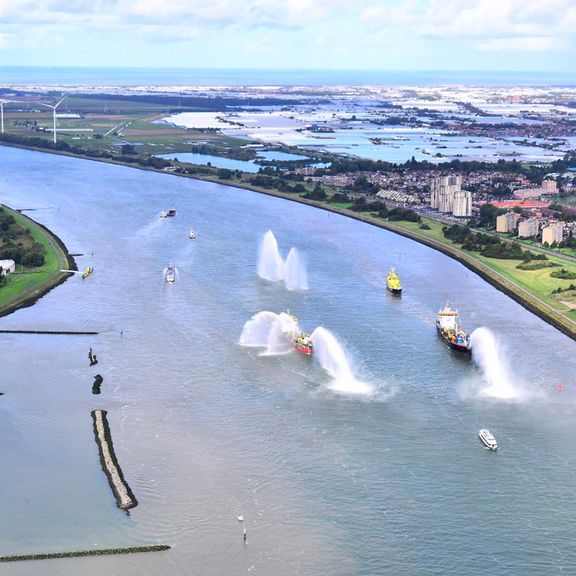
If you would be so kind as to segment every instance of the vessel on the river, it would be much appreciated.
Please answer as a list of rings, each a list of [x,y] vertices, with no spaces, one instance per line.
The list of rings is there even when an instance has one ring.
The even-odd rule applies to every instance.
[[[491,450],[497,450],[498,446],[495,438],[491,432],[487,429],[481,429],[479,432],[479,437],[485,446]]]
[[[294,322],[294,328],[285,332],[286,335],[295,350],[301,353],[309,356],[313,354],[313,343],[310,334],[300,330],[298,327],[298,318],[288,311],[285,313],[287,313]]]
[[[195,231],[192,229],[190,229],[188,234],[189,238],[190,239],[194,239],[196,238]]]
[[[169,264],[165,272],[165,280],[167,283],[171,283],[175,282],[176,276],[175,268],[173,264]]]
[[[395,267],[392,267],[386,278],[386,284],[387,288],[392,294],[397,295],[401,295],[402,289],[400,282],[399,277],[396,271]]]
[[[444,308],[438,312],[438,317],[436,325],[439,335],[454,349],[466,353],[471,353],[471,343],[469,334],[460,327],[458,320],[458,311],[451,308],[447,302]]]
[[[174,217],[176,214],[176,210],[174,209],[167,209],[169,210],[165,210],[160,213],[160,218]]]
[[[89,266],[88,266],[84,272],[82,274],[82,279],[84,279],[88,277],[93,271],[93,267]]]

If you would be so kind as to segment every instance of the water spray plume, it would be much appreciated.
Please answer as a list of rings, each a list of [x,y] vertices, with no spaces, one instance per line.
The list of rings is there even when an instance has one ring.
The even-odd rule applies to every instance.
[[[293,317],[286,313],[277,314],[269,311],[263,311],[256,314],[248,321],[244,325],[242,333],[240,337],[239,344],[246,347],[257,347],[266,348],[260,355],[275,355],[286,354],[292,350],[292,345],[288,335],[293,331],[299,330],[297,321]]]
[[[300,258],[299,252],[293,246],[289,252],[285,263],[284,272],[284,278],[286,286],[288,290],[308,290],[308,285],[307,272],[305,267]]]
[[[520,391],[515,387],[509,372],[508,366],[502,350],[496,337],[488,328],[480,327],[473,331],[471,335],[472,351],[473,359],[481,371],[483,380],[486,385],[480,392],[480,396],[502,399],[513,399],[521,397]]]
[[[279,252],[277,241],[273,233],[269,230],[264,235],[260,245],[258,263],[258,275],[265,280],[274,281],[284,280],[284,262]]]
[[[308,290],[307,272],[305,267],[296,248],[291,248],[285,262],[279,251],[277,240],[271,230],[264,234],[260,246],[258,260],[258,275],[263,279],[275,282],[284,281],[288,290]]]
[[[329,386],[330,389],[338,392],[349,394],[369,394],[373,392],[372,387],[367,384],[356,379],[354,376],[347,357],[342,347],[334,335],[328,330],[322,327],[318,327],[314,331],[311,336],[314,347],[314,355],[319,361],[323,369],[333,378],[333,382]]]

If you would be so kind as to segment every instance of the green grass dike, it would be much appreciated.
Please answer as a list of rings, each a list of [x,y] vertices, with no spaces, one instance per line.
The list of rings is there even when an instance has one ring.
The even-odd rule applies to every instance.
[[[27,266],[21,263],[16,263],[16,272],[6,275],[6,282],[0,288],[0,316],[5,316],[20,308],[32,305],[41,297],[53,288],[64,282],[72,274],[61,270],[76,270],[76,264],[59,238],[42,225],[14,209],[1,205],[3,212],[13,217],[15,222],[11,227],[23,233],[19,240],[25,247],[27,243],[41,245],[44,263],[38,266]],[[0,229],[0,249],[5,245],[5,236]]]

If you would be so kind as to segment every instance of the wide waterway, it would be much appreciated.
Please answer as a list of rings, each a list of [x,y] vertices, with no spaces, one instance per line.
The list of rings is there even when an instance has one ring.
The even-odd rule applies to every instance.
[[[174,546],[170,552],[0,565],[0,574],[33,576],[49,572],[61,576],[198,574],[327,575],[545,575],[576,573],[574,478],[576,474],[576,359],[576,344],[448,257],[390,232],[310,207],[238,189],[122,167],[1,147],[0,201],[16,208],[39,208],[30,215],[54,231],[77,257],[79,268],[94,265],[95,273],[84,281],[75,276],[30,307],[0,319],[1,329],[97,330],[98,337],[1,334],[0,459],[0,555],[167,543]],[[339,338],[356,378],[368,384],[373,393],[338,393],[317,359],[294,354],[264,357],[237,344],[244,322],[262,309],[277,312],[290,308],[308,331],[323,325]],[[475,362],[447,349],[434,332],[434,313],[448,299],[459,308],[466,328],[488,327],[501,343],[482,355],[483,371]],[[307,261],[310,289],[297,293],[258,278],[256,264],[259,241],[268,228],[274,231],[284,255],[294,245]],[[90,411],[107,409],[115,453],[139,505],[128,516],[118,509],[100,465]],[[405,289],[401,298],[394,298],[384,289],[384,277],[391,264],[397,265]],[[486,425],[501,444],[497,453],[483,449],[476,435]],[[171,261],[179,269],[175,285],[164,284],[162,271]],[[90,393],[94,374],[104,376],[101,396]],[[176,207],[176,218],[158,219],[160,210]],[[90,369],[87,356],[90,345],[101,362]],[[243,543],[239,513],[245,517],[248,539]],[[348,381],[349,391],[366,388]],[[192,226],[198,239],[187,239]]]

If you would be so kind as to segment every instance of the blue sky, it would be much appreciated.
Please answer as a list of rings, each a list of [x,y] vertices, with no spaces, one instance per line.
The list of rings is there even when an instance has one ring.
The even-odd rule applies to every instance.
[[[0,0],[0,65],[63,66],[142,66],[208,68],[285,68],[405,70],[529,70],[576,72],[576,0],[33,0]]]

